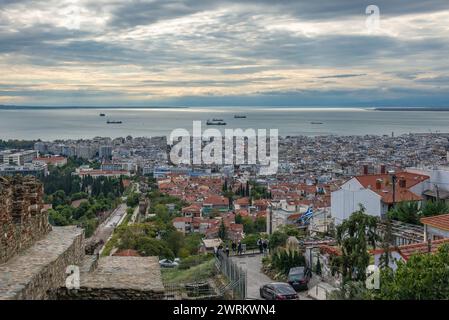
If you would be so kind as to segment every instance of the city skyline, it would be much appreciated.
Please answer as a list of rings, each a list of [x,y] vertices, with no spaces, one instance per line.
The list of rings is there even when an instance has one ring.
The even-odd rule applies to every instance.
[[[447,106],[449,84],[447,55],[449,51],[447,21],[449,17],[449,4],[445,1],[408,1],[406,5],[397,1],[341,1],[316,4],[305,1],[279,1],[272,5],[269,1],[116,1],[0,1],[0,66],[4,71],[0,77],[0,105],[47,106],[310,106]],[[366,7],[372,3],[380,8],[380,27],[374,30],[366,26]]]

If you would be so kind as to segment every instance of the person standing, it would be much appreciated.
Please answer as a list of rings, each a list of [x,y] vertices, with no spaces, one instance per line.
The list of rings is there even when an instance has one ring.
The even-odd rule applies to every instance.
[[[263,247],[262,240],[260,237],[257,242],[257,245],[259,249],[261,255],[263,252]]]
[[[230,252],[228,244],[227,244],[225,248],[225,252],[227,257],[229,257],[229,254]]]
[[[231,245],[233,253],[235,254],[236,248],[237,246],[235,242],[233,240]]]
[[[263,248],[263,252],[265,256],[266,255],[268,251],[268,240],[264,239],[262,244]]]
[[[237,250],[237,254],[240,255],[242,254],[242,245],[240,239],[238,242]]]

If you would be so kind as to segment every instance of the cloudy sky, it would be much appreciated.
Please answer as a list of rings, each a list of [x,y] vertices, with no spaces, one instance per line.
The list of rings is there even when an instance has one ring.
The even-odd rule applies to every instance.
[[[141,106],[161,105],[188,106],[247,106],[258,105],[283,106],[449,106],[449,0],[331,0],[323,1],[295,0],[80,0],[56,0],[34,1],[0,0],[0,104],[14,105]],[[379,26],[367,22],[366,6],[376,4],[380,10]]]

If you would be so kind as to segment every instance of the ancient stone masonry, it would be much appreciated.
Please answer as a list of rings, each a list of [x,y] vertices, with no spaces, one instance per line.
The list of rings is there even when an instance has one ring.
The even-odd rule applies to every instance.
[[[43,204],[43,186],[33,177],[14,176],[0,179],[0,300],[33,299],[162,299],[164,292],[158,257],[104,257],[99,259],[98,255],[85,256],[85,246],[84,231],[76,226],[56,227],[51,228],[48,222],[48,215]],[[81,288],[72,290],[66,289],[66,282],[68,266],[79,269]]]
[[[42,199],[43,195],[43,186],[33,177],[29,176],[23,177],[18,175],[13,177],[0,177],[0,258],[0,264],[5,262],[22,250],[28,248],[51,231],[51,227],[48,222],[48,214],[44,208]]]

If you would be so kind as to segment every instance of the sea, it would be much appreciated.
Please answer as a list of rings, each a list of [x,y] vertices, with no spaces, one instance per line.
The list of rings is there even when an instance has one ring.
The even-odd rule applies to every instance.
[[[449,133],[449,111],[383,111],[372,108],[345,108],[301,107],[208,107],[162,108],[52,108],[0,108],[0,139],[39,139],[49,141],[61,139],[86,139],[99,136],[115,138],[128,136],[141,137],[168,136],[174,129],[182,128],[192,132],[193,121],[201,121],[203,130],[213,127],[222,131],[226,128],[278,129],[280,136],[359,135],[373,134],[378,135],[398,135],[412,133]],[[205,121],[216,119],[226,122],[226,126],[207,126]],[[238,119],[233,115],[243,115],[247,117]],[[107,124],[108,120],[122,123]],[[99,116],[102,112],[106,116]]]

